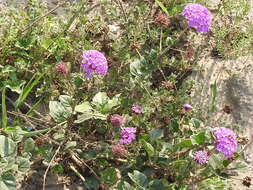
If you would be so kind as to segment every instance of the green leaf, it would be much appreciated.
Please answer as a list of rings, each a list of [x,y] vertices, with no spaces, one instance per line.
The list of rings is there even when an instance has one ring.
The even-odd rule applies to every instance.
[[[29,171],[30,167],[30,163],[28,158],[21,157],[17,157],[16,162],[18,165],[18,171],[21,172],[25,173]]]
[[[85,101],[87,102],[83,102],[83,103],[78,105],[75,107],[75,111],[81,113],[87,113],[88,111],[88,113],[92,111],[92,107],[91,107],[89,102]]]
[[[209,106],[209,112],[213,112],[216,110],[216,106],[215,103],[216,105],[217,91],[217,84],[215,80],[215,83],[211,85],[211,102]]]
[[[143,58],[141,59],[137,59],[130,63],[130,72],[133,76],[138,77],[142,75],[141,66],[141,62],[145,59]]]
[[[99,189],[100,181],[99,181],[93,176],[89,177],[87,177],[85,178],[86,182],[85,180],[84,184],[87,189]]]
[[[73,122],[78,124],[90,119],[93,118],[93,113],[84,113],[82,114],[77,116],[77,120],[76,120]]]
[[[24,151],[27,152],[32,152],[35,148],[35,143],[33,139],[31,138],[29,138],[25,140],[24,145]]]
[[[203,131],[195,135],[193,135],[191,136],[191,140],[193,145],[201,145],[205,143],[205,137],[206,133],[207,132]]]
[[[137,190],[135,188],[131,186],[128,182],[124,181],[121,181],[117,186],[117,190]]]
[[[110,98],[105,106],[104,105],[103,112],[108,112],[114,107],[120,105],[120,94],[118,94],[114,96],[110,101]]]
[[[167,14],[167,16],[170,16],[168,10],[167,9],[163,4],[163,3],[158,0],[155,0],[155,1],[163,11],[163,12]]]
[[[7,65],[2,68],[2,73],[4,73],[15,72],[16,70],[16,68],[10,65]]]
[[[147,152],[149,156],[150,157],[154,155],[155,153],[154,147],[149,143],[147,142],[143,139],[141,141],[144,147],[144,148]]]
[[[13,175],[9,173],[4,173],[6,174],[2,174],[0,180],[0,189],[3,190],[16,190],[17,186],[16,188],[16,181]]]
[[[157,179],[150,181],[148,190],[149,189],[150,190],[166,190],[166,188],[164,184],[166,180],[160,180]]]
[[[178,160],[174,161],[169,164],[169,168],[173,168],[174,169],[180,173],[185,172],[187,167],[188,167],[189,161],[187,160]]]
[[[5,86],[2,92],[2,126],[3,128],[7,127],[7,117],[6,102],[6,97],[5,96],[6,90]]]
[[[177,120],[176,119],[172,119],[171,122],[170,127],[172,128],[173,132],[179,132],[179,126],[180,126]]]
[[[233,168],[233,169],[238,170],[243,169],[249,167],[246,163],[241,162],[237,162]]]
[[[39,130],[28,132],[23,130],[19,131],[19,133],[17,134],[19,134],[26,137],[30,137],[39,135],[47,132],[51,130],[50,128],[46,129]]]
[[[64,172],[64,168],[60,165],[58,164],[52,167],[53,171],[59,174],[63,174]]]
[[[133,173],[128,173],[128,175],[133,182],[143,189],[145,189],[146,188],[148,184],[148,180],[145,174],[142,173],[136,170],[134,170]]]
[[[24,86],[25,82],[26,81],[19,80],[17,81],[7,81],[6,86],[6,88],[9,88],[10,90],[19,94],[22,92],[22,87]]]
[[[177,149],[171,144],[166,142],[161,142],[162,148],[160,152],[159,153],[160,156],[164,156],[164,155],[168,156],[167,152],[173,152]]]
[[[103,113],[95,112],[93,114],[94,119],[106,120],[107,119],[107,115],[101,114]]]
[[[191,139],[186,139],[184,140],[183,140],[176,145],[176,146],[180,148],[184,148],[193,146],[192,141]]]
[[[49,113],[53,118],[55,121],[60,122],[66,121],[71,115],[72,113],[71,101],[72,103],[71,97],[65,95],[61,95],[59,98],[60,102],[58,101],[50,101],[49,103],[49,107],[50,113]]]
[[[223,168],[223,160],[224,160],[220,155],[216,154],[212,154],[209,158],[209,162],[208,162],[214,170]]]
[[[100,172],[101,176],[101,180],[102,179],[104,183],[111,185],[111,186],[117,182],[117,173],[115,168],[108,168]]]
[[[59,98],[59,100],[64,107],[69,109],[72,110],[72,106],[71,106],[73,103],[72,97],[67,95],[60,95]]]
[[[94,97],[92,101],[95,105],[101,105],[99,106],[106,104],[107,103],[109,99],[106,93],[104,92],[98,92]]]
[[[195,128],[199,128],[201,123],[201,121],[197,119],[193,118],[189,121],[193,124],[194,129]]]
[[[14,142],[9,138],[2,135],[0,135],[0,156],[2,157],[6,157],[11,155],[14,154],[16,150],[16,146]]]
[[[65,146],[65,149],[73,148],[76,147],[77,143],[76,141],[68,141]]]
[[[84,113],[80,115],[77,116],[77,120],[74,121],[74,123],[81,123],[85,121],[93,118],[94,119],[106,120],[107,119],[107,115],[102,114],[98,112],[91,113],[87,112],[85,113]]]
[[[154,140],[160,139],[164,136],[163,129],[158,128],[153,130],[152,130],[149,135],[150,135],[150,140],[152,141],[156,141]]]

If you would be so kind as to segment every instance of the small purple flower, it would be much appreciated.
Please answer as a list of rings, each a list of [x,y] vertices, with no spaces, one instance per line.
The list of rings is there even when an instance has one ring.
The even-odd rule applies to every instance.
[[[88,78],[92,77],[94,73],[94,72],[99,75],[105,76],[107,72],[108,68],[108,64],[105,56],[100,52],[96,50],[86,50],[88,51],[84,51],[82,55],[82,62],[81,67],[84,72],[86,72],[86,73],[85,77]]]
[[[235,133],[230,129],[222,127],[216,127],[213,133],[215,137],[215,146],[216,150],[223,153],[226,158],[231,158],[233,155],[237,150],[237,138]]]
[[[120,134],[121,138],[119,142],[121,144],[131,144],[132,142],[135,138],[136,128],[128,127],[122,127],[121,130]]]
[[[207,33],[209,30],[212,20],[212,16],[208,9],[205,7],[199,4],[190,4],[186,5],[182,13],[182,14],[187,20],[189,27],[193,27],[197,29],[197,32]]]
[[[191,105],[187,104],[183,104],[182,106],[185,111],[191,111],[193,108]]]
[[[127,152],[127,151],[123,145],[122,145],[116,144],[118,145],[113,145],[112,148],[112,152],[116,155],[120,157],[122,157],[126,156]]]
[[[125,123],[126,122],[125,118],[117,114],[113,114],[115,115],[111,115],[110,118],[111,124],[116,127],[118,127]]]
[[[131,109],[133,113],[138,114],[139,114],[143,113],[143,109],[140,105],[134,104],[133,104]]]
[[[193,160],[200,164],[206,164],[208,161],[208,155],[206,151],[198,151],[194,153],[194,155]]]

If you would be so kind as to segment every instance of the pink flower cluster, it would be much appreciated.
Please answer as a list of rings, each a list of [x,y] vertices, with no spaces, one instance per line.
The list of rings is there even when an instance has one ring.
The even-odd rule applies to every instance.
[[[235,133],[231,130],[227,128],[222,127],[219,127],[215,128],[213,133],[215,137],[215,146],[216,150],[223,153],[226,158],[231,158],[236,151],[237,151],[237,138]]]
[[[198,151],[194,153],[194,155],[193,160],[200,164],[206,164],[208,161],[208,155],[206,151]]]
[[[189,27],[193,27],[196,28],[197,32],[207,33],[208,32],[211,25],[212,17],[212,16],[208,9],[205,7],[199,4],[189,4],[187,5],[186,5],[182,13],[182,14],[187,20]]]
[[[132,107],[132,109],[131,109],[133,113],[138,114],[142,114],[143,113],[143,109],[140,105],[136,104],[133,104]]]
[[[99,75],[104,76],[107,74],[108,68],[108,64],[105,56],[100,52],[96,50],[87,50],[86,52],[85,50],[82,56],[82,62],[81,67],[84,72],[86,72],[86,73],[85,77],[88,78],[92,77],[94,73],[98,74]]]
[[[120,134],[121,138],[119,142],[121,144],[131,144],[132,142],[135,138],[136,128],[128,127],[122,127],[121,130]]]

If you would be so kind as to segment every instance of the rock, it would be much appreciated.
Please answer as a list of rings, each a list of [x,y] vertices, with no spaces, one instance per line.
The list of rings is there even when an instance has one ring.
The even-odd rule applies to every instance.
[[[230,127],[237,131],[240,137],[246,137],[251,140],[253,133],[253,81],[253,57],[243,57],[233,60],[225,60],[209,58],[204,58],[198,63],[201,69],[197,72],[193,73],[190,78],[195,81],[195,86],[194,86],[191,100],[197,112],[201,113],[206,126],[213,127],[221,126]],[[238,176],[235,178],[241,179],[247,176],[251,176],[253,165],[252,144],[244,152],[242,161],[248,164],[248,168],[238,172]],[[211,87],[216,84],[217,88],[217,96],[214,104],[216,109],[211,113],[209,109],[212,102]],[[242,190],[247,188],[240,184],[241,181],[237,180],[232,180],[232,184],[239,186]],[[231,108],[228,113],[224,113],[224,104]]]

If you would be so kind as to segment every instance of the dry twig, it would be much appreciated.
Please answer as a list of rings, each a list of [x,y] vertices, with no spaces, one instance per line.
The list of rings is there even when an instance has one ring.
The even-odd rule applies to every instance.
[[[47,168],[44,174],[43,179],[43,190],[45,190],[46,180],[47,174],[54,160],[60,149],[62,145],[62,142],[58,147],[50,162],[49,163]]]

